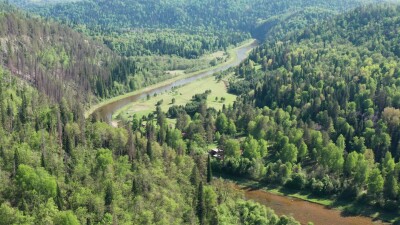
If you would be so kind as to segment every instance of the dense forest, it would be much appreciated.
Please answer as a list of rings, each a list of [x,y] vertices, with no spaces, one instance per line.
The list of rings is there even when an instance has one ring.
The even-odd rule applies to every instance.
[[[60,101],[65,94],[76,96],[82,102],[87,101],[88,96],[93,93],[101,97],[106,96],[104,89],[113,90],[114,82],[118,82],[123,84],[127,82],[127,77],[135,74],[136,70],[135,63],[131,60],[122,58],[101,43],[92,40],[65,26],[52,22],[47,21],[32,15],[26,14],[6,4],[0,3],[0,8],[3,12],[0,16],[0,62],[14,74],[29,81],[33,84],[41,91],[52,97],[55,101]],[[101,84],[102,89],[98,88]]]
[[[218,1],[210,0],[204,1],[192,0],[178,1],[174,0],[164,1],[149,1],[127,0],[110,1],[100,0],[86,0],[72,3],[64,2],[57,4],[43,4],[43,2],[29,1],[13,1],[13,3],[30,11],[49,18],[54,18],[76,29],[94,36],[103,41],[112,48],[125,55],[142,54],[148,51],[154,54],[174,54],[188,58],[197,57],[207,52],[223,49],[248,39],[250,35],[259,39],[264,39],[272,28],[276,25],[281,25],[279,28],[286,32],[298,27],[303,27],[310,22],[328,18],[338,12],[346,11],[361,5],[381,1],[379,0],[366,0],[348,1],[336,0],[327,2],[318,0],[310,1],[301,0],[283,1],[248,0],[238,1]],[[154,38],[153,29],[172,30],[162,34],[156,34],[158,38]],[[130,40],[118,38],[122,35],[131,39]]]
[[[95,102],[100,99],[116,96],[173,77],[164,71],[183,70],[190,72],[203,67],[198,65],[205,60],[195,61],[205,54],[228,48],[254,36],[262,39],[266,36],[280,38],[290,31],[294,31],[340,12],[371,1],[358,1],[346,3],[337,1],[327,4],[321,1],[284,1],[264,4],[264,2],[242,1],[231,3],[219,1],[215,3],[194,1],[123,1],[12,1],[11,3],[52,19],[47,20],[13,9],[6,9],[1,17],[2,22],[1,37],[2,55],[0,59],[8,69],[34,84],[53,99],[59,102],[64,95],[75,96],[85,102]],[[155,62],[165,62],[154,65],[143,65],[140,61],[149,60]],[[60,25],[52,21],[54,17],[65,25]],[[11,8],[6,4],[2,4],[1,8]],[[172,58],[164,58],[160,61],[159,56],[167,56]]]
[[[183,106],[174,105],[165,113],[158,107],[155,113],[147,118],[138,118],[134,116],[131,122],[133,130],[137,129],[143,120],[156,120],[160,130],[159,141],[169,143],[176,134],[169,129],[167,118],[176,119],[176,129],[182,131],[189,152],[205,152],[208,146],[216,143],[223,153],[218,155],[212,161],[214,170],[259,181],[261,185],[272,184],[291,189],[310,193],[317,196],[373,207],[375,211],[382,210],[392,214],[392,222],[399,221],[400,182],[400,147],[399,143],[400,117],[400,93],[398,88],[400,72],[399,58],[400,5],[385,5],[373,7],[362,7],[350,12],[291,34],[278,41],[272,38],[252,52],[248,60],[234,70],[236,78],[230,80],[229,91],[240,96],[233,105],[225,106],[221,112],[207,107],[206,100],[211,91],[193,96],[192,101]],[[351,212],[357,214],[363,212],[363,207]],[[231,71],[217,75],[219,78]]]
[[[26,13],[4,3],[0,3],[0,63],[14,74],[28,81],[52,99],[59,102],[65,96],[73,96],[81,102],[90,102],[123,94],[164,80],[174,76],[165,72],[169,70],[186,70],[191,71],[203,68],[210,64],[204,60],[193,60],[208,51],[216,51],[229,45],[229,38],[225,40],[222,39],[217,43],[206,35],[198,39],[193,39],[193,35],[184,36],[179,33],[164,31],[161,37],[157,31],[149,32],[144,37],[138,34],[134,34],[109,36],[101,40],[75,31],[67,26]],[[146,56],[150,56],[156,52],[162,55],[183,55],[187,58],[172,56],[164,56],[160,59],[156,57],[151,58],[151,64]],[[143,42],[143,46],[135,46],[139,42]],[[197,48],[200,52],[192,50]],[[235,39],[233,34],[230,39]],[[183,44],[183,48],[177,46]]]
[[[60,104],[53,104],[45,95],[38,92],[26,83],[0,69],[0,182],[0,225],[39,224],[205,224],[299,224],[289,217],[277,217],[273,211],[253,202],[243,200],[240,193],[221,180],[211,181],[209,166],[204,155],[187,152],[182,138],[177,131],[170,131],[175,135],[167,142],[160,142],[160,130],[150,123],[146,127],[135,130],[111,127],[107,124],[83,119],[82,104],[69,105],[64,99]]]
[[[195,59],[200,57],[207,53],[215,52],[219,50],[225,50],[234,43],[239,43],[250,38],[250,35],[239,32],[230,31],[229,34],[225,32],[215,31],[211,32],[205,31],[183,32],[170,29],[138,29],[135,31],[128,31],[115,33],[108,35],[102,37],[104,43],[114,51],[124,56],[138,56],[161,55],[174,55],[189,59]]]
[[[265,20],[275,15],[279,15],[289,12],[308,7],[315,7],[337,11],[344,11],[359,6],[360,4],[376,2],[372,0],[366,0],[348,1],[336,0],[327,2],[315,0],[311,1],[298,0],[284,1],[265,1],[261,0],[253,1],[248,0],[236,1],[217,1],[209,0],[203,1],[191,0],[179,1],[175,0],[163,1],[148,1],[126,0],[111,1],[99,0],[87,0],[74,3],[57,4],[41,7],[35,10],[42,11],[43,16],[44,15],[79,24],[84,24],[92,28],[105,29],[116,29],[137,27],[162,28],[174,28],[191,29],[195,28],[231,30],[238,30],[250,32]],[[34,7],[34,2],[29,7]],[[18,5],[18,0],[14,2]]]
[[[215,162],[215,167],[230,174],[239,175],[271,184],[278,184],[292,189],[308,191],[318,196],[331,196],[335,199],[345,199],[379,207],[398,215],[400,191],[399,187],[400,171],[399,121],[400,93],[398,89],[400,71],[399,62],[399,51],[400,7],[392,5],[373,7],[362,7],[352,12],[341,15],[332,20],[317,24],[295,33],[279,41],[268,41],[253,51],[249,59],[236,69],[236,78],[230,82],[230,92],[240,95],[233,106],[228,106],[220,112],[207,108],[203,101],[198,100],[183,107],[172,107],[167,115],[177,118],[177,127],[186,133],[186,137],[199,147],[217,140],[220,149],[224,150],[224,160]]]

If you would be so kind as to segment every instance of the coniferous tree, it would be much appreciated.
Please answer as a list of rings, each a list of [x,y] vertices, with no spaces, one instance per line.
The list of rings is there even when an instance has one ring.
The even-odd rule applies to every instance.
[[[201,179],[200,176],[197,166],[198,165],[194,165],[192,169],[191,175],[190,178],[191,184],[196,187],[198,187],[200,180]]]
[[[18,168],[20,164],[20,161],[18,149],[17,148],[14,152],[14,164],[13,175],[15,176],[17,172]]]
[[[59,184],[57,184],[56,195],[55,201],[59,210],[63,210],[63,200],[61,190],[59,186]]]
[[[211,163],[211,159],[210,155],[208,155],[207,164],[207,183],[211,183],[212,179],[212,172]]]
[[[46,166],[46,162],[45,157],[43,151],[41,154],[41,167],[45,168]]]
[[[153,152],[151,140],[148,139],[147,141],[146,150],[148,157],[149,155],[150,160],[154,159],[153,158]]]
[[[127,152],[129,159],[130,162],[133,162],[136,156],[136,147],[134,142],[135,142],[133,138],[133,134],[131,128],[128,128],[128,137],[127,148]]]
[[[106,186],[105,195],[105,205],[107,208],[108,212],[111,212],[112,204],[114,196],[112,185],[112,183],[111,183]]]
[[[204,182],[200,181],[198,189],[197,206],[197,211],[196,209],[197,214],[200,224],[200,225],[204,225],[205,219],[205,203],[203,189],[203,183]]]
[[[137,131],[135,130],[139,129],[140,126],[139,119],[138,119],[136,114],[133,115],[132,124],[132,131]]]

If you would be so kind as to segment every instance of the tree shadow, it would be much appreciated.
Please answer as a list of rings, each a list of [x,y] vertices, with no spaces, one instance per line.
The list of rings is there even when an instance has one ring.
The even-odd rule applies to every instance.
[[[346,217],[355,217],[359,216],[372,218],[372,221],[376,222],[380,221],[386,224],[400,224],[400,219],[399,217],[400,213],[398,210],[390,211],[368,204],[364,202],[350,201],[342,200],[338,199],[331,206],[331,208],[341,208],[341,216]]]

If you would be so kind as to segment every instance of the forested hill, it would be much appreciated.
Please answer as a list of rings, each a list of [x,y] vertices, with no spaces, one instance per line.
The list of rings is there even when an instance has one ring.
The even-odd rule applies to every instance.
[[[134,64],[130,62],[130,67],[122,72],[118,69],[126,62],[120,57],[103,44],[95,41],[65,26],[52,22],[21,12],[6,4],[0,4],[1,13],[0,18],[0,63],[6,67],[14,74],[29,81],[36,86],[39,90],[44,92],[56,100],[60,100],[65,94],[74,95],[78,93],[77,97],[82,98],[81,101],[85,101],[89,93],[94,93],[101,97],[106,96],[105,89],[110,89],[115,81],[122,83],[126,81],[126,77],[134,73]]]
[[[28,7],[41,5],[56,4],[63,3],[76,2],[81,0],[10,0],[6,2],[8,2],[13,3],[21,7]]]
[[[279,217],[271,210],[257,203],[247,201],[227,183],[219,180],[206,180],[210,164],[204,156],[194,153],[186,154],[186,145],[179,130],[171,130],[167,143],[158,141],[159,137],[165,134],[149,122],[146,128],[141,127],[135,130],[112,127],[105,123],[85,121],[80,103],[76,101],[71,105],[64,101],[59,104],[52,103],[48,98],[0,67],[0,225],[37,225],[48,224],[67,225],[124,224],[194,224],[257,224],[280,225],[299,225],[296,221],[285,216]]]
[[[400,7],[393,5],[387,5],[379,7],[362,7],[351,13],[348,13],[337,17],[333,22],[327,21],[319,25],[314,25],[307,29],[299,35],[290,36],[288,39],[299,43],[305,41],[315,38],[320,39],[326,43],[340,43],[341,40],[349,42],[348,44],[358,47],[363,47],[370,52],[380,53],[385,57],[400,57],[400,45],[399,28],[400,14],[399,16]]]
[[[263,158],[266,168],[266,174],[263,178],[270,182],[275,182],[299,189],[305,189],[319,195],[328,195],[367,202],[398,213],[400,166],[400,147],[399,143],[400,117],[400,48],[399,44],[400,20],[400,5],[384,5],[373,7],[363,7],[291,35],[284,40],[267,42],[252,53],[249,60],[241,65],[237,70],[238,76],[244,79],[231,82],[229,91],[243,95],[234,108],[224,112],[232,121],[237,121],[237,128],[257,139],[265,139],[272,144],[267,157]],[[250,151],[245,158],[255,158]],[[287,171],[282,175],[282,166]],[[252,110],[254,104],[259,110]]]
[[[335,12],[340,12],[348,10],[364,4],[383,1],[381,0],[363,0],[347,1],[339,0],[327,1],[315,0],[311,1],[307,0],[280,0],[276,1],[256,0],[237,0],[233,1],[227,0],[218,1],[212,0],[170,0],[164,1],[152,0],[148,1],[134,0],[116,0],[112,1],[104,0],[87,0],[74,3],[54,4],[42,7],[38,6],[33,3],[26,6],[26,10],[32,10],[46,16],[57,18],[64,21],[68,21],[77,24],[84,24],[93,29],[113,30],[123,28],[175,28],[194,30],[210,29],[239,30],[245,32],[253,32],[254,34],[261,35],[257,29],[268,19],[274,16],[290,13],[309,7],[331,10]]]

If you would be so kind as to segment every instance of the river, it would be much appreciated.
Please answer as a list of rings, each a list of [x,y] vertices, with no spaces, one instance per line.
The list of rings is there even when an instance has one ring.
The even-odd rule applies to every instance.
[[[142,99],[147,97],[147,95],[153,96],[151,95],[162,93],[166,91],[170,90],[174,87],[181,86],[202,78],[213,75],[215,73],[219,72],[224,71],[232,67],[238,66],[240,63],[248,57],[250,51],[258,45],[256,40],[251,43],[235,49],[234,53],[237,56],[230,62],[222,65],[210,70],[196,74],[192,76],[173,81],[162,86],[158,86],[153,88],[146,88],[141,92],[137,94],[113,101],[100,107],[96,109],[93,113],[98,114],[103,121],[112,122],[112,116],[115,112],[128,104]]]
[[[370,217],[356,216],[344,216],[341,211],[329,208],[322,205],[295,198],[288,197],[270,193],[261,189],[253,189],[250,187],[241,187],[236,184],[235,188],[244,191],[245,198],[248,199],[253,200],[261,204],[271,208],[279,215],[290,215],[302,224],[306,225],[308,222],[312,222],[316,225],[385,225],[389,224],[381,221],[373,221]]]

